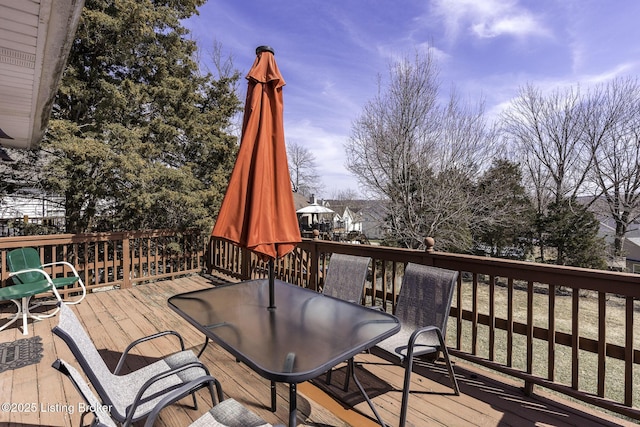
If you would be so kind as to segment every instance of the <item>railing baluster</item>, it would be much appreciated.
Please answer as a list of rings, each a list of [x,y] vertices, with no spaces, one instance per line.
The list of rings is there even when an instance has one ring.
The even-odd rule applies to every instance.
[[[572,348],[572,374],[571,385],[573,389],[578,390],[579,388],[579,364],[580,366],[579,356],[579,290],[575,288],[572,291],[572,330],[571,334]]]
[[[372,258],[371,267],[371,288],[365,287],[365,299],[368,292],[371,298],[371,306],[374,307],[376,306],[376,297],[375,293],[377,280],[378,276],[378,267],[379,260],[375,258]]]
[[[398,268],[398,264],[396,262],[392,262],[392,271],[391,275],[392,279],[391,284],[391,293],[389,297],[386,287],[384,291],[385,293],[385,298],[391,301],[392,307],[395,307],[397,302],[395,296],[398,295],[396,283],[397,283]],[[404,265],[403,268],[404,271]]]
[[[628,406],[633,406],[633,367],[634,359],[633,355],[634,331],[634,297],[626,297],[625,302],[625,358],[624,362],[625,368],[625,381],[624,404]]]
[[[488,359],[494,362],[495,358],[495,284],[497,279],[495,276],[491,275],[489,279],[489,350]]]
[[[462,347],[463,327],[463,306],[462,289],[463,273],[461,272],[458,276],[457,284],[456,297],[456,307],[457,311],[456,316],[456,348],[460,349]]]
[[[527,305],[526,338],[526,371],[529,375],[533,373],[533,360],[534,356],[533,349],[534,349],[533,342],[533,332],[534,328],[533,321],[533,309],[534,283],[530,280],[527,284]],[[528,381],[525,381],[525,393],[528,395],[532,394],[534,384]]]
[[[383,260],[381,264],[382,266],[382,270],[381,274],[382,278],[381,283],[381,292],[382,306],[384,311],[388,311],[386,294],[387,295],[386,288],[387,290],[387,261]],[[395,306],[392,306],[392,310],[395,314]],[[377,288],[376,291],[377,294]]]
[[[597,396],[604,397],[605,390],[606,358],[606,292],[598,292],[598,356],[597,379]]]
[[[123,276],[123,280],[122,287],[126,289],[131,287],[131,278],[132,264],[130,248],[130,243],[129,236],[124,233],[122,243],[122,254]]]
[[[550,381],[554,381],[555,377],[555,351],[556,347],[555,336],[555,313],[556,291],[555,285],[548,285],[548,326],[547,339],[548,343],[547,348],[548,359],[547,368],[547,377]]]
[[[472,333],[471,354],[477,355],[478,337],[477,338],[478,332],[478,274],[473,272],[472,289]]]
[[[513,365],[513,350],[514,316],[513,291],[514,282],[513,284],[513,278],[509,277],[507,286],[507,366],[512,367]]]

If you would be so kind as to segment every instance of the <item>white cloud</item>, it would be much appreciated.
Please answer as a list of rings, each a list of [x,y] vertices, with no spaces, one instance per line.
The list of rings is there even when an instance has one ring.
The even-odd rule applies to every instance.
[[[597,74],[589,75],[584,75],[580,80],[589,85],[594,85],[609,81],[619,77],[631,74],[631,70],[637,69],[638,63],[629,62],[620,64],[619,64],[613,68],[602,72]]]
[[[321,178],[324,190],[320,196],[327,197],[338,190],[357,189],[357,180],[345,167],[345,151],[343,147],[345,136],[341,134],[328,132],[325,128],[315,125],[308,120],[285,122],[286,141],[293,141],[305,148],[315,157],[318,174]]]
[[[496,19],[490,19],[471,25],[472,30],[479,38],[491,38],[506,34],[515,36],[528,35],[545,35],[545,31],[539,27],[539,24],[534,17],[528,14],[520,14],[520,15],[500,17]]]
[[[435,0],[432,9],[434,15],[444,23],[446,33],[451,42],[456,40],[462,30],[466,31],[479,38],[491,38],[506,35],[521,38],[531,36],[547,36],[551,34],[540,18],[521,6],[515,1],[493,0]]]

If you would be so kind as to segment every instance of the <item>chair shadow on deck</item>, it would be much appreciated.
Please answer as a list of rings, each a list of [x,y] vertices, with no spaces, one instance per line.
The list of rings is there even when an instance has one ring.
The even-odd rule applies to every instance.
[[[311,383],[330,396],[346,409],[350,409],[361,403],[366,402],[354,381],[349,382],[348,389],[345,391],[343,386],[349,373],[347,364],[339,368],[334,368],[332,375],[334,381],[327,383],[326,379],[324,375],[311,380]],[[360,364],[356,364],[356,375],[366,392],[371,399],[394,390],[394,387],[378,377]]]
[[[490,406],[502,415],[496,425],[534,426],[539,424],[562,426],[575,425],[576,419],[588,422],[584,425],[610,427],[619,426],[620,424],[598,416],[591,412],[582,410],[583,405],[579,404],[572,405],[568,401],[552,396],[548,392],[536,393],[532,396],[525,395],[523,386],[519,386],[517,380],[508,380],[497,374],[484,375],[477,370],[455,363],[455,373],[460,389],[460,396],[456,396],[450,389],[450,380],[446,364],[441,360],[434,361],[419,357],[414,363],[414,381],[421,377],[428,381],[422,384],[422,390],[415,387],[415,381],[411,393],[419,400],[428,400],[434,395],[447,397],[454,401],[461,398],[468,400],[476,400]],[[362,361],[362,366],[371,366],[370,370],[375,370],[374,366],[394,365],[383,359],[379,362]],[[393,392],[402,393],[400,382],[397,387],[391,387]],[[421,405],[418,401],[411,405]]]
[[[591,411],[578,404],[557,397],[542,388],[531,396],[526,396],[518,380],[509,380],[496,373],[486,373],[470,365],[456,362],[455,373],[460,389],[460,396],[456,396],[450,385],[448,370],[443,360],[433,361],[423,358],[414,361],[411,392],[414,397],[409,406],[411,424],[443,422],[443,412],[433,419],[421,417],[430,412],[429,408],[434,405],[449,413],[451,418],[445,418],[454,425],[473,425],[472,416],[480,416],[475,421],[497,426],[509,425],[528,426],[544,425],[565,426],[583,425],[592,427],[599,426],[611,427],[622,425],[603,415],[599,416],[597,410]],[[380,404],[389,406],[391,401],[399,401],[402,394],[402,379],[400,367],[373,351],[371,355],[359,357],[356,366],[356,373],[366,391],[375,402],[377,397],[382,400]],[[355,385],[351,384],[346,392],[342,388],[346,367],[334,369],[335,382],[328,386],[322,376],[310,381],[346,409],[352,409],[369,419],[369,414],[356,408],[363,400]],[[387,419],[394,427],[395,422]]]
[[[129,354],[127,357],[127,362],[122,368],[120,374],[124,375],[155,362],[162,360],[162,357],[155,357],[143,355]],[[105,363],[112,372],[114,371],[122,354],[121,352],[105,349],[98,349],[98,352],[103,359]]]

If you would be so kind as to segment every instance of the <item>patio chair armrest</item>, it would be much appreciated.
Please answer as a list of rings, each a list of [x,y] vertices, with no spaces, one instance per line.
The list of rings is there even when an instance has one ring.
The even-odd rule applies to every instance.
[[[419,336],[427,332],[435,331],[439,341],[440,345],[444,347],[445,343],[444,338],[441,331],[438,327],[434,326],[425,326],[427,327],[420,328],[414,331],[411,335],[409,339],[407,350],[407,359],[411,355],[412,358],[414,354],[414,348],[417,340]]]
[[[198,368],[203,370],[206,376],[211,376],[208,370],[201,362],[190,362],[160,373],[152,377],[141,386],[132,403],[129,408],[126,419],[123,425],[128,425],[130,424],[141,401],[147,389],[157,382],[163,379],[189,369]],[[219,400],[223,400],[222,391],[220,387],[217,387],[218,397]],[[171,389],[167,389],[167,394],[181,387],[180,384]]]
[[[117,375],[123,367],[125,360],[128,355],[129,351],[139,344],[151,340],[169,335],[177,336],[180,344],[180,350],[183,351],[185,350],[184,340],[178,332],[170,330],[168,330],[137,339],[128,345],[123,352],[115,369],[113,373]]]
[[[187,383],[165,395],[160,401],[151,411],[147,417],[144,427],[150,427],[154,424],[159,413],[166,407],[174,403],[206,385],[209,387],[215,387],[219,401],[221,401],[222,394],[221,385],[217,379],[209,375],[205,375],[198,378]],[[213,402],[214,406],[217,402]]]

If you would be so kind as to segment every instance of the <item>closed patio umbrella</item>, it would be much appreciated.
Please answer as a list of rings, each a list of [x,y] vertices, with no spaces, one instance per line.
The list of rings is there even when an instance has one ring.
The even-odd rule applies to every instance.
[[[294,203],[286,153],[283,119],[283,96],[282,89],[285,83],[276,63],[273,48],[262,46],[256,49],[256,59],[247,76],[248,86],[240,147],[236,161],[212,235],[230,241],[255,253],[263,260],[269,260],[271,289],[270,296],[270,308],[275,308],[273,298],[273,260],[292,251],[301,239]]]

